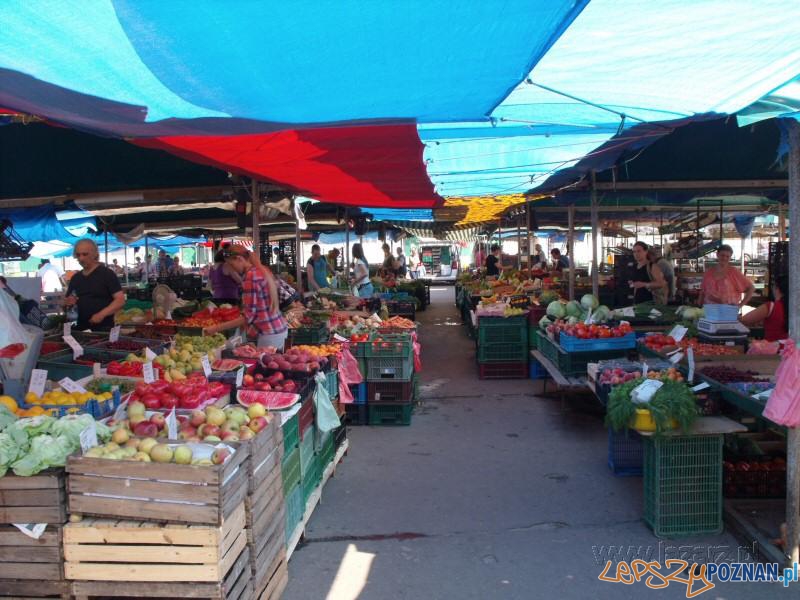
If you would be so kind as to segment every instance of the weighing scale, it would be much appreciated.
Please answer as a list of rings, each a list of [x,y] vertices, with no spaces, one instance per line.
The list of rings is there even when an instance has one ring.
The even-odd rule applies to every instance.
[[[706,341],[714,343],[727,342],[733,342],[739,344],[744,344],[749,336],[750,329],[738,321],[722,322],[715,322],[701,317],[697,322],[698,338],[702,341]]]

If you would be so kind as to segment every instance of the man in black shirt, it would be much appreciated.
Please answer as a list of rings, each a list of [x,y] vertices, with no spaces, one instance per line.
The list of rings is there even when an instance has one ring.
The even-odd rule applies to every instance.
[[[487,276],[499,276],[500,272],[499,264],[500,262],[500,246],[496,244],[491,246],[491,254],[486,259],[485,263]]]
[[[75,243],[74,256],[82,266],[82,271],[75,273],[69,281],[65,302],[68,307],[77,304],[78,314],[77,329],[109,330],[114,324],[114,315],[125,305],[125,297],[116,274],[111,269],[99,263],[99,249],[93,240],[84,239]]]

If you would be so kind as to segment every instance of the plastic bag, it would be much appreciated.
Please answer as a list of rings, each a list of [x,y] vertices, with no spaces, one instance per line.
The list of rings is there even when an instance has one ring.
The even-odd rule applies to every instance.
[[[354,401],[352,394],[349,388],[350,385],[360,384],[363,380],[357,361],[350,351],[348,347],[343,346],[341,351],[337,355],[339,374],[339,399],[340,403],[345,404],[353,403]]]
[[[325,433],[333,430],[341,425],[339,417],[331,401],[326,385],[326,374],[320,372],[315,376],[316,388],[314,399],[316,411],[315,412],[316,424],[319,431]]]
[[[421,372],[422,368],[421,355],[421,346],[417,339],[417,335],[415,332],[412,336],[413,348],[414,364],[414,368],[415,372]]]
[[[769,398],[762,415],[777,424],[793,427],[800,425],[800,354],[794,341],[786,345],[781,362],[776,371],[776,386]]]

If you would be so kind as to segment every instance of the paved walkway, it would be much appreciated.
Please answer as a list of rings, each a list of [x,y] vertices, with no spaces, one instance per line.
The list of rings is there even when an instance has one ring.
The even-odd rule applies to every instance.
[[[455,307],[453,287],[434,288],[431,308],[419,314],[423,349],[422,406],[415,412],[411,427],[350,427],[350,451],[323,492],[323,498],[307,529],[306,543],[298,548],[289,564],[290,581],[285,600],[343,599],[484,599],[685,598],[686,587],[673,583],[665,590],[649,590],[642,582],[631,586],[597,581],[604,562],[600,555],[608,545],[653,549],[652,560],[676,554],[678,545],[736,553],[737,541],[727,534],[672,542],[657,540],[642,522],[642,479],[612,477],[607,467],[607,436],[600,413],[579,398],[571,398],[565,411],[558,400],[536,397],[542,383],[529,380],[482,381],[477,378],[474,345],[466,336]],[[789,597],[777,584],[721,584],[701,597],[727,599]]]

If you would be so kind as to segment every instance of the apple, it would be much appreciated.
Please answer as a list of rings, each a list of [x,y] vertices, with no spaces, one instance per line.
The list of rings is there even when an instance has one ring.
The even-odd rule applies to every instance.
[[[244,441],[252,439],[255,437],[255,434],[248,426],[244,425],[240,427],[238,435],[240,441]]]
[[[258,416],[253,418],[252,418],[248,426],[254,433],[258,433],[270,424],[264,416]]]
[[[254,384],[255,380],[253,376],[248,374],[247,374],[243,376],[243,378],[242,382],[245,387],[250,387]]]
[[[266,408],[262,404],[254,403],[249,406],[247,410],[247,414],[250,419],[253,419],[257,417],[264,417],[267,413]]]
[[[135,425],[134,430],[134,434],[139,437],[148,438],[152,438],[158,436],[158,430],[157,426],[149,421],[143,421]]]
[[[211,462],[215,465],[219,465],[224,463],[230,455],[230,451],[226,448],[218,448],[213,451],[211,458]]]
[[[197,429],[190,425],[179,432],[178,438],[183,440],[187,440],[196,436],[197,436]]]
[[[157,426],[159,429],[163,429],[166,425],[166,421],[165,416],[161,413],[156,413],[150,416],[150,422]]]
[[[158,444],[157,440],[152,437],[146,437],[140,441],[139,446],[139,450],[149,454],[153,447]]]
[[[198,427],[202,425],[206,422],[206,414],[201,410],[193,410],[191,414],[190,420],[190,424],[195,427]]]
[[[150,450],[150,456],[152,461],[160,463],[168,463],[172,461],[173,457],[173,451],[168,445],[164,444],[157,444]]]
[[[130,435],[127,429],[118,429],[113,432],[112,437],[112,441],[116,443],[121,445],[126,443],[130,439]]]
[[[193,454],[192,450],[189,446],[185,445],[181,445],[176,448],[174,452],[174,459],[175,463],[180,464],[190,464],[192,460]]]
[[[140,401],[137,400],[130,403],[127,411],[129,418],[135,416],[139,416],[143,417],[146,410],[146,406]]]
[[[132,438],[125,442],[125,447],[133,448],[138,450],[141,440],[140,440],[136,438]]]
[[[220,437],[222,430],[218,425],[207,424],[202,427],[202,432],[198,431],[204,438],[210,436]]]
[[[226,421],[221,428],[222,433],[229,432],[238,432],[241,425],[238,421],[231,419]]]
[[[220,442],[222,441],[220,437],[214,435],[210,435],[203,438],[203,441],[208,443],[212,443]]]
[[[224,411],[214,406],[210,406],[206,408],[206,422],[212,425],[220,426],[224,424],[227,418]]]
[[[240,439],[237,431],[223,431],[221,435],[222,441],[232,442],[239,441]]]

